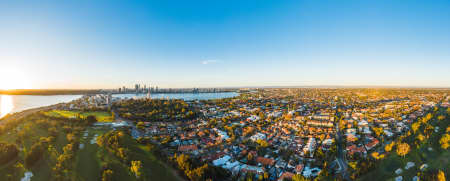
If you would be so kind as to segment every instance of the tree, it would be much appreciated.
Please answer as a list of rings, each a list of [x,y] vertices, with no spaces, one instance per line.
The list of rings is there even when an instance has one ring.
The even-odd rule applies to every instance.
[[[66,136],[67,140],[70,142],[74,141],[76,138],[74,134],[72,133],[68,133]]]
[[[440,142],[442,148],[445,149],[447,149],[450,145],[450,134],[447,134],[447,133],[443,135],[439,141],[439,144]]]
[[[260,111],[262,112],[259,112],[258,118],[259,116],[260,120],[264,120],[265,119],[265,115],[264,112]]]
[[[355,170],[357,170],[357,162],[348,162],[348,164],[350,167],[351,168]]]
[[[5,143],[0,143],[0,165],[5,163],[11,160],[16,158],[18,156],[18,152],[19,152],[16,145]]]
[[[406,143],[401,143],[397,145],[397,153],[399,156],[403,156],[403,157],[407,154],[408,154],[410,150],[410,146]]]
[[[267,141],[260,139],[259,138],[256,142],[262,147],[264,147],[264,148],[269,146],[269,143],[268,145]]]
[[[27,168],[31,168],[43,155],[44,154],[44,150],[43,146],[39,141],[32,146],[30,151],[26,154],[25,159],[25,165]]]
[[[263,178],[267,180],[269,177],[269,176],[268,172],[264,172]]]
[[[137,129],[142,130],[146,129],[145,128],[145,126],[144,122],[139,121],[136,125]]]
[[[132,173],[137,177],[135,178],[139,178],[141,176],[141,172],[142,166],[141,161],[131,161],[131,165],[130,169]]]
[[[114,121],[116,118],[116,113],[113,111],[111,111],[111,116]]]
[[[196,168],[192,170],[185,170],[185,172],[188,178],[193,181],[196,181],[205,180],[203,179],[205,171],[206,170],[208,169],[208,164],[204,164],[203,166]]]
[[[441,170],[440,169],[437,175],[437,177],[438,181],[446,181],[445,173]]]
[[[424,136],[421,134],[420,133],[417,137],[417,141],[418,140],[421,142],[425,140],[425,136]]]
[[[377,160],[385,158],[383,157],[385,156],[381,154],[381,156],[378,152],[374,152],[370,155]]]
[[[90,115],[86,117],[86,120],[89,124],[97,122],[97,118],[95,116],[91,115]]]
[[[373,127],[373,129],[375,133],[377,136],[377,137],[381,137],[379,136],[384,133],[383,128],[379,127]]]
[[[301,175],[300,174],[296,174],[292,177],[292,181],[307,181],[307,179]]]
[[[249,161],[253,160],[253,154],[249,153],[247,157],[248,162]]]
[[[414,133],[416,133],[420,126],[420,122],[416,122],[411,125],[411,126]]]
[[[179,156],[176,155],[174,156],[178,165],[181,170],[190,170],[191,167],[189,161],[189,156],[184,154],[180,154]]]
[[[395,144],[395,142],[391,142],[391,143],[385,146],[385,150],[386,152],[390,152]]]
[[[102,181],[110,181],[114,179],[112,179],[113,177],[113,171],[109,169],[107,169],[103,171],[102,176]]]

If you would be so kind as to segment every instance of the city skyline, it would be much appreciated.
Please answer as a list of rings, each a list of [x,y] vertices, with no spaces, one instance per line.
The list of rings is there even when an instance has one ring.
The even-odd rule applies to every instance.
[[[18,1],[7,1],[0,8],[0,21],[3,27],[0,31],[0,53],[0,89],[114,89],[124,86],[133,86],[136,81],[165,88],[254,87],[287,86],[384,86],[417,87],[450,87],[450,50],[450,1],[411,1],[407,3],[387,1],[368,2],[354,1],[337,2],[289,1],[280,2],[240,1],[212,2],[203,0],[198,3],[172,1],[168,2],[147,1],[143,2],[77,1],[73,2],[43,1],[22,2]]]

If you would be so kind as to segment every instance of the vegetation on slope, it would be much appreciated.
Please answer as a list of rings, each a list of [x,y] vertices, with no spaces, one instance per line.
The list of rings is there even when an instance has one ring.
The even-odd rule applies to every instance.
[[[198,110],[189,105],[188,103],[182,100],[178,100],[172,99],[173,100],[157,99],[139,99],[135,100],[131,99],[114,103],[113,108],[122,117],[130,120],[139,121],[170,121],[192,119],[196,118],[198,114]]]
[[[373,178],[377,178],[381,180],[392,180],[398,176],[403,176],[403,180],[411,180],[415,176],[419,177],[422,180],[437,180],[439,175],[449,176],[450,160],[450,153],[447,145],[449,142],[448,138],[450,133],[450,129],[449,125],[450,121],[450,109],[438,108],[412,125],[412,130],[391,144],[386,146],[385,150],[389,153],[385,158],[380,160],[376,160],[372,167],[372,171],[360,178],[360,180],[370,180]],[[404,168],[408,162],[413,162],[416,164],[412,168],[406,169]],[[429,167],[422,171],[419,167],[426,163]],[[394,173],[399,167],[404,171],[398,175]],[[405,148],[409,146],[409,150]]]
[[[111,128],[107,127],[93,127],[92,123],[97,122],[96,117],[104,113],[79,112],[80,116],[72,117],[73,112],[63,112],[54,110],[49,113],[40,112],[26,117],[20,120],[13,120],[0,124],[0,180],[19,180],[24,177],[24,173],[29,172],[33,173],[32,180],[40,181],[63,180],[80,180],[93,181],[102,180],[106,181],[121,180],[179,180],[171,169],[158,160],[149,150],[146,150],[133,139],[126,131],[122,131],[123,135],[119,138],[121,146],[117,154],[103,144],[98,145],[96,140],[102,140],[101,138],[109,137]],[[140,177],[136,177],[136,171],[141,171]],[[60,116],[55,116],[56,112]],[[140,161],[140,163],[136,162],[131,161]],[[127,158],[125,162],[123,158]]]

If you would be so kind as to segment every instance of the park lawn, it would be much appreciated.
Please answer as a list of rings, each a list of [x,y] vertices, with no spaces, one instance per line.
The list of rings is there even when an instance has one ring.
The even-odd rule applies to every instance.
[[[436,150],[439,148],[433,148],[433,151],[427,151],[428,145],[424,144],[418,149],[414,149],[403,158],[399,156],[393,151],[388,157],[381,161],[381,162],[376,169],[360,178],[359,180],[372,180],[372,178],[376,178],[380,180],[394,180],[395,177],[400,176],[395,174],[395,170],[400,168],[404,171],[399,175],[403,176],[403,180],[411,180],[420,171],[419,167],[423,164],[428,164],[428,169],[435,169],[442,170],[447,173],[450,166],[449,160],[450,158],[450,153],[447,151]],[[407,162],[414,162],[415,166],[407,170],[403,169],[405,168]]]
[[[0,165],[0,180],[19,180],[24,176],[25,170],[24,168],[17,168],[15,167],[19,157],[9,162],[2,165]],[[10,173],[15,173],[13,174]]]
[[[17,135],[17,133],[13,130],[11,130],[7,132],[0,135],[0,142],[12,143],[16,143]],[[24,124],[22,123],[20,124],[15,128],[13,129],[22,129]]]
[[[138,160],[142,162],[142,177],[151,180],[180,181],[171,168],[164,164],[155,156],[150,152],[148,148],[139,144],[130,136],[125,136],[125,147],[129,149],[129,155],[130,160]],[[126,165],[120,162],[115,155],[113,155],[105,150],[101,148],[98,153],[104,155],[105,162],[112,163],[112,166],[118,168],[113,170],[120,169],[121,173],[118,173],[117,180],[136,180],[135,176],[130,174],[129,169],[130,165]]]
[[[21,160],[22,164],[25,156],[25,152],[31,149],[32,145],[40,140],[41,137],[49,137],[48,130],[42,128],[36,125],[33,120],[29,120],[19,124],[15,129],[24,129],[25,124],[31,124],[30,126],[32,129],[27,133],[31,136],[28,136],[23,140],[24,150],[19,152],[19,157],[15,160]],[[49,158],[48,160],[49,156],[46,152],[43,156],[30,170],[33,174],[32,179],[38,181],[44,181],[51,179],[52,166],[53,168],[54,164]],[[54,145],[58,152],[62,152],[63,147],[68,143],[64,133],[60,127],[57,133],[60,133],[55,139]],[[14,168],[15,162],[11,162],[0,167],[0,180],[7,180],[7,173],[11,173]],[[17,132],[13,131],[9,131],[11,132],[0,135],[0,142],[15,143],[17,138]],[[18,169],[21,170],[19,174],[11,176],[12,180],[19,180],[23,177],[24,169]],[[18,170],[17,168],[14,170]]]
[[[97,152],[99,148],[97,144],[91,144],[91,140],[93,139],[96,134],[100,135],[107,131],[102,129],[98,130],[98,129],[89,128],[85,130],[88,132],[88,136],[85,139],[83,133],[81,134],[80,144],[84,144],[84,148],[78,150],[76,157],[75,168],[77,175],[78,180],[93,181],[100,180],[101,174],[101,162],[97,156]]]
[[[110,122],[114,121],[113,117],[112,117],[111,113],[107,112],[86,112],[76,111],[56,110],[52,110],[47,112],[44,114],[51,117],[66,118],[75,118],[79,116],[82,118],[86,118],[88,116],[95,116],[98,122]]]
[[[377,167],[372,171],[357,180],[373,180],[373,178],[377,178],[379,180],[394,180],[395,177],[400,176],[395,174],[395,170],[400,168],[404,171],[399,175],[403,176],[403,180],[411,180],[420,171],[419,167],[423,164],[428,164],[428,169],[432,169],[441,170],[447,175],[449,174],[450,162],[450,153],[448,150],[444,150],[440,147],[439,140],[444,133],[445,133],[445,129],[448,125],[448,117],[446,120],[438,121],[435,116],[434,118],[428,122],[433,126],[437,126],[440,128],[438,132],[433,132],[430,138],[426,140],[417,148],[414,146],[411,147],[411,150],[404,158],[399,156],[393,150],[385,159],[381,160]],[[407,163],[408,162],[414,162],[415,166],[407,170],[404,169]],[[429,152],[428,148],[432,148],[433,150]],[[442,112],[446,110],[440,110]]]
[[[26,124],[31,124],[32,129],[27,133],[31,136],[29,136],[24,140],[22,140],[26,150],[29,150],[33,144],[39,141],[41,137],[49,137],[48,130],[42,128],[36,125],[31,121],[26,122],[21,123],[15,128],[19,130],[24,128],[25,123]],[[15,145],[17,137],[17,132],[13,131],[10,131],[10,132],[0,135],[0,142],[14,143]],[[60,152],[64,146],[68,143],[64,135],[66,135],[64,133],[63,135],[59,135],[55,138],[56,140],[56,147]],[[63,133],[61,128],[59,128],[58,133]]]
[[[107,164],[114,172],[115,180],[128,180],[132,181],[137,180],[135,176],[130,173],[129,168],[130,165],[122,163],[115,155],[100,147],[96,143],[90,144],[95,135],[101,136],[112,129],[108,127],[89,127],[85,130],[89,133],[85,137],[83,132],[76,136],[80,139],[80,143],[84,144],[84,148],[78,150],[75,154],[75,159],[73,162],[73,174],[71,180],[83,180],[90,181],[101,180],[102,168]],[[130,150],[130,160],[140,160],[143,166],[142,177],[152,180],[161,180],[174,181],[181,180],[170,167],[163,163],[156,157],[152,153],[147,147],[139,144],[128,134],[125,146]],[[37,125],[34,120],[31,119],[19,124],[16,128],[20,130],[28,127],[29,131],[25,132],[28,136],[23,141],[24,151],[19,152],[19,156],[16,160],[0,166],[0,180],[20,180],[23,176],[25,169],[15,168],[15,165],[18,159],[22,164],[26,151],[29,150],[34,143],[39,141],[40,138],[49,136],[48,130]],[[29,171],[33,172],[32,180],[39,181],[44,181],[51,180],[52,176],[52,168],[56,165],[55,160],[51,159],[47,152]],[[63,148],[68,142],[62,127],[57,126],[57,131],[59,134],[55,138],[54,146],[60,154]],[[15,143],[17,136],[16,130],[0,135],[0,141]],[[65,117],[75,113],[70,112],[51,111],[44,114],[50,117]],[[15,173],[15,175],[8,175],[8,173]],[[97,117],[101,112],[96,113]],[[86,115],[91,113],[83,113]],[[101,113],[107,115],[108,113]]]
[[[93,138],[97,135],[99,136],[106,133],[106,132],[110,131],[110,128],[104,128],[99,127],[95,128],[87,128],[88,136],[85,138],[81,138],[81,143],[84,143],[84,148],[79,150],[77,153],[75,172],[76,170],[78,180],[94,181],[101,180],[102,167],[108,163],[109,167],[113,170],[114,174],[114,180],[128,180],[132,181],[136,180],[135,176],[130,174],[129,169],[129,165],[123,164],[115,155],[100,147],[96,143],[92,144],[90,143]]]
[[[33,172],[32,180],[37,181],[42,181],[51,180],[52,171],[52,167],[53,167],[55,163],[51,163],[51,162],[48,158],[46,153],[39,161],[35,163],[33,167],[31,169],[32,174]]]
[[[133,153],[136,153],[135,158],[137,160],[141,160],[143,165],[144,165],[144,173],[146,173],[148,178],[149,177],[155,180],[159,180],[176,181],[180,180],[174,174],[173,169],[168,167],[168,165],[164,164],[155,156],[149,150],[147,146],[140,145],[136,145],[133,147],[129,149],[133,151]]]

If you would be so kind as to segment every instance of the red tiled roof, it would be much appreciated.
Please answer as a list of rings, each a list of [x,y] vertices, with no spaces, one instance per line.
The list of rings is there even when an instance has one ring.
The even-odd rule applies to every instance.
[[[371,148],[372,148],[378,144],[380,142],[376,139],[374,139],[369,143],[365,145],[365,146],[370,149]]]
[[[293,178],[294,174],[290,172],[284,172],[278,180],[281,181],[285,179],[285,178],[292,179],[292,176]]]
[[[302,164],[300,164],[296,166],[295,171],[298,172],[302,172],[304,168],[304,165]]]
[[[362,147],[356,147],[356,145],[352,145],[350,146],[349,146],[346,148],[349,154],[352,155],[357,152],[365,152],[365,149]]]
[[[257,157],[256,162],[260,163],[264,165],[273,165],[275,164],[275,160],[268,158],[261,157]]]
[[[178,147],[178,151],[184,152],[187,151],[197,150],[198,149],[196,145],[182,145]]]

